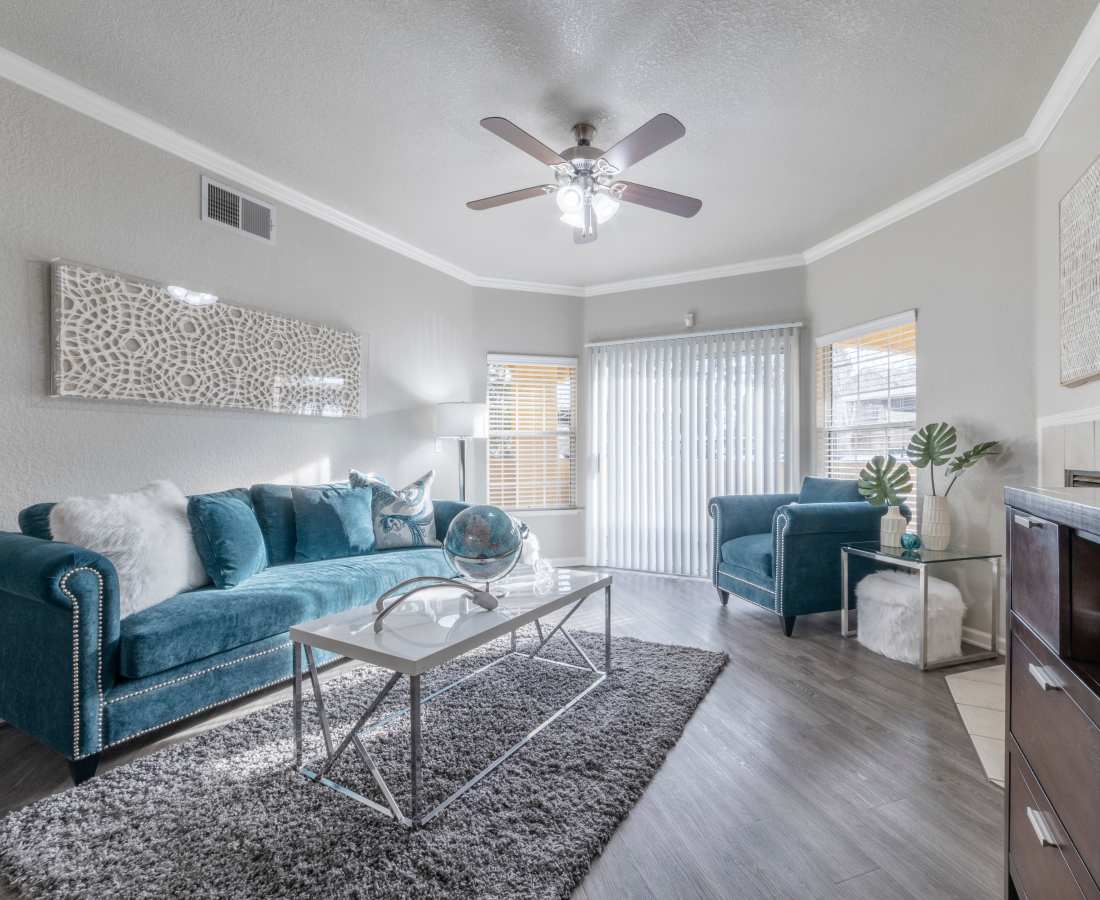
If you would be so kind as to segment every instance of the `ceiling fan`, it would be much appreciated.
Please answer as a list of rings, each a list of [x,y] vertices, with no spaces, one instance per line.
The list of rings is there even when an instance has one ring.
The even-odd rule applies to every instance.
[[[557,153],[507,119],[496,117],[482,118],[480,125],[554,170],[556,183],[539,185],[467,202],[467,208],[483,210],[539,196],[554,195],[563,222],[573,228],[575,243],[590,243],[597,239],[597,227],[613,217],[623,201],[686,217],[693,217],[703,205],[698,199],[616,178],[626,169],[683,136],[687,131],[675,117],[662,112],[605,151],[591,145],[596,129],[588,123],[577,123],[572,130],[576,145]]]

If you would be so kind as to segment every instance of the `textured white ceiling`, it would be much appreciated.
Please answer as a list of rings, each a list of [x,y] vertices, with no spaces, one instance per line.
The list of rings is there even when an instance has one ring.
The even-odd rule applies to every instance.
[[[306,193],[479,275],[582,286],[799,252],[1022,135],[1095,6],[1095,0],[696,0],[692,2],[583,2],[280,0],[84,0],[15,0],[0,5],[0,45]],[[700,215],[686,220],[626,204],[593,245],[576,246],[547,198],[483,212],[468,211],[464,201],[543,182],[548,170],[477,126],[484,115],[506,116],[556,149],[570,146],[572,123],[589,120],[599,128],[595,143],[604,148],[658,112],[670,112],[686,124],[687,136],[629,171],[632,180],[703,198]]]

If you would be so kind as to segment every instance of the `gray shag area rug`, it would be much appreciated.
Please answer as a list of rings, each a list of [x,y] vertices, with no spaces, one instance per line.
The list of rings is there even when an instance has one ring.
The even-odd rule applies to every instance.
[[[567,898],[655,774],[728,658],[723,653],[615,638],[612,676],[423,829],[409,832],[351,800],[286,771],[292,752],[290,702],[281,702],[110,771],[78,787],[38,801],[0,820],[0,872],[14,890],[30,897],[100,898],[329,897],[378,898]],[[592,680],[575,669],[512,658],[476,676],[423,708],[425,809],[432,807]],[[365,666],[327,679],[323,688],[336,739],[343,735],[384,681],[383,671]],[[403,809],[408,809],[408,721],[400,716],[365,738]],[[502,654],[507,645],[498,641],[425,677],[424,694]],[[381,797],[352,751],[336,765],[333,778],[381,802]],[[306,760],[318,760],[322,746],[308,688],[305,692]],[[576,637],[594,659],[602,659],[602,636],[577,632]],[[383,710],[407,705],[407,678],[389,696]],[[555,638],[545,655],[573,662],[568,646]]]

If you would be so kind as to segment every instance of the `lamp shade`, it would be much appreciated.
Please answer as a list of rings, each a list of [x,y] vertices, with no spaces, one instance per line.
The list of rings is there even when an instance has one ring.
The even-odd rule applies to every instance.
[[[486,407],[485,403],[463,402],[438,403],[435,408],[435,437],[440,438],[481,438],[486,436]]]

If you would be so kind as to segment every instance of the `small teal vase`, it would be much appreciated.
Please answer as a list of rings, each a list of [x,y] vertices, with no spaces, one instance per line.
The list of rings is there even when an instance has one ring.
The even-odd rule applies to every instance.
[[[901,546],[908,551],[914,551],[920,548],[921,544],[920,536],[916,533],[912,532],[906,532],[900,537]]]

